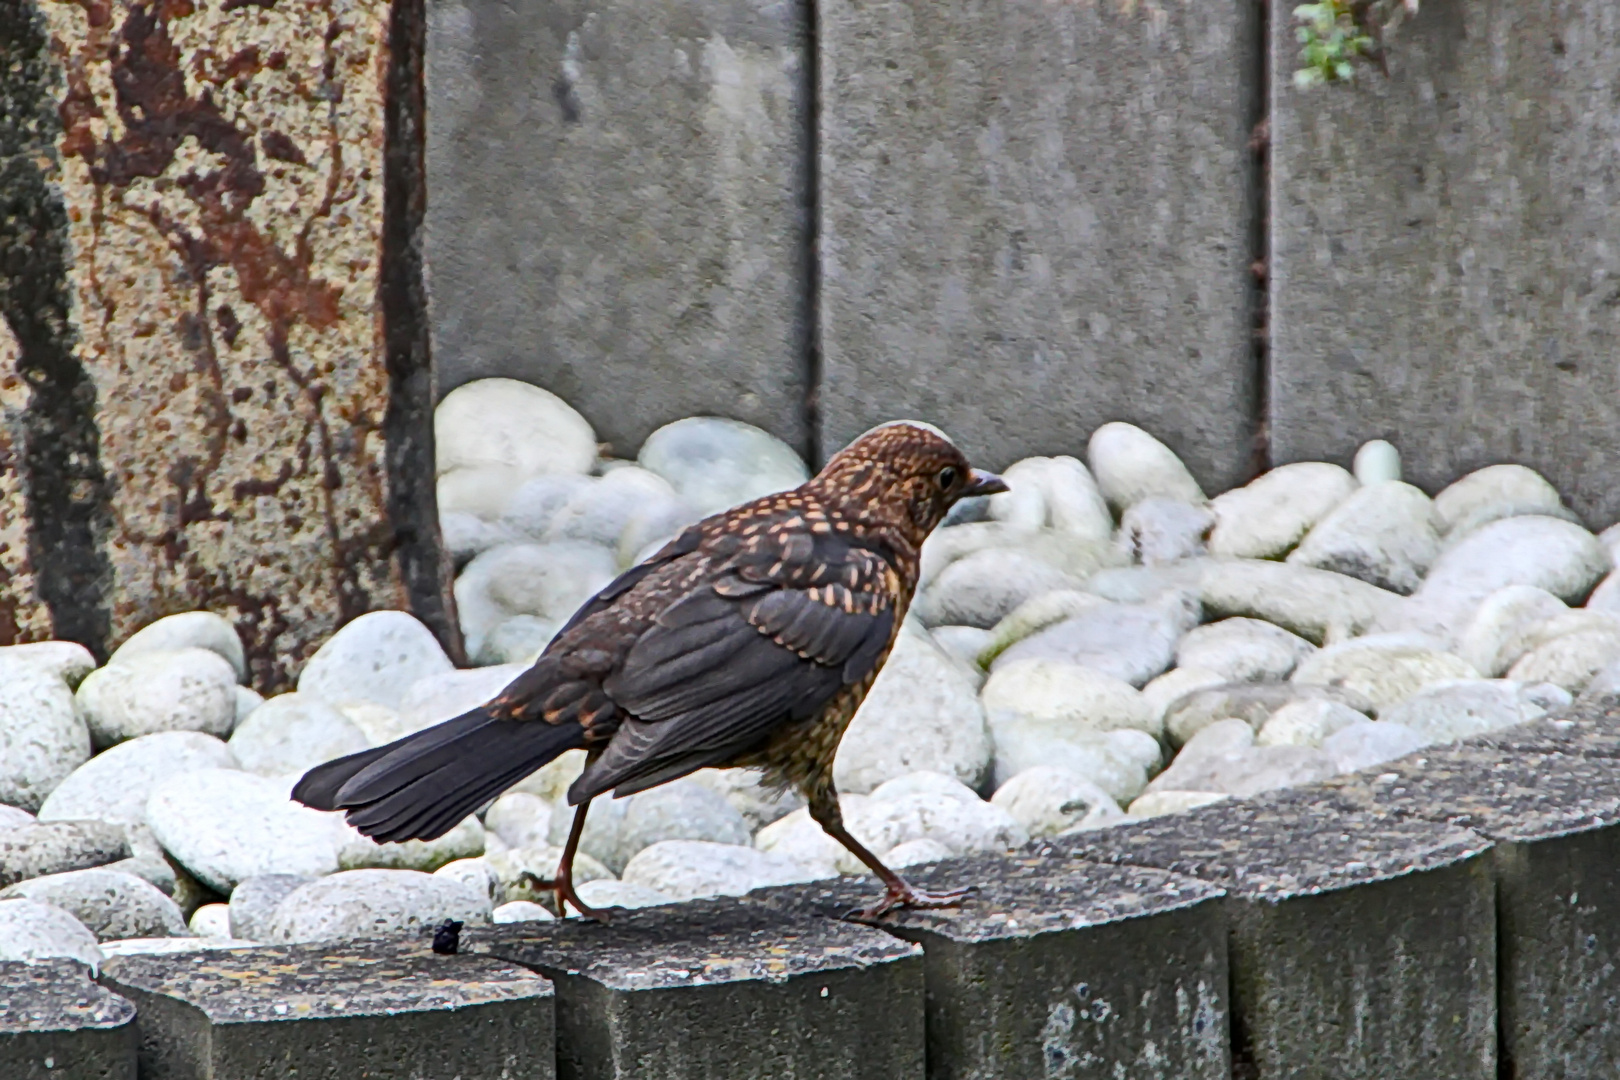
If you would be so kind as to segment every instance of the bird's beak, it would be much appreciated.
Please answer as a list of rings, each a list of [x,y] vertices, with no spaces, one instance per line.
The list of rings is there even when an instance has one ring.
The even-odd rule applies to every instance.
[[[1009,487],[1001,477],[995,474],[980,470],[974,469],[971,473],[967,484],[962,492],[962,497],[970,497],[985,496],[1009,491]]]

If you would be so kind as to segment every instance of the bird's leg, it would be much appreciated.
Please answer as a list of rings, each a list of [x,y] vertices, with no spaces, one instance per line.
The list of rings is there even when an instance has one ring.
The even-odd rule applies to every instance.
[[[610,923],[610,916],[604,911],[589,907],[580,900],[574,890],[572,882],[572,866],[582,834],[591,799],[586,799],[577,808],[558,868],[553,879],[546,881],[526,872],[521,876],[528,878],[536,889],[550,889],[556,891],[559,914],[566,917],[566,904],[571,904],[583,915],[605,924]]]
[[[829,784],[824,789],[815,791],[809,799],[809,812],[827,834],[844,846],[883,881],[886,889],[885,896],[875,905],[855,913],[856,917],[864,919],[877,919],[897,907],[928,909],[956,906],[971,891],[970,887],[939,893],[930,893],[913,886],[875,856],[845,828],[835,789]]]

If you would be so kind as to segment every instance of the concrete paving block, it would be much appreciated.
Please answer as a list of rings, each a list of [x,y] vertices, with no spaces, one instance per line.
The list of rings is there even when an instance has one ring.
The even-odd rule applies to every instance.
[[[101,982],[133,1001],[138,1011],[141,1080],[351,1080],[363,1077],[397,1080],[483,1080],[497,1078],[548,1080],[555,1076],[553,991],[549,982],[530,971],[486,957],[434,954],[425,940],[391,939],[170,955],[125,956],[105,963]]]
[[[1500,750],[1533,753],[1568,753],[1595,757],[1620,758],[1620,709],[1612,707],[1594,707],[1578,705],[1559,714],[1470,738],[1463,745],[1495,748]]]
[[[651,430],[689,414],[719,415],[757,424],[804,452],[809,365],[810,112],[806,6],[730,0],[548,0],[528,5],[496,0],[431,0],[428,7],[426,248],[434,351],[441,394],[473,378],[502,376],[531,381],[561,396],[583,413],[616,456],[632,457]]]
[[[1620,1075],[1620,786],[1620,772],[1613,757],[1460,744],[1437,748],[1323,786],[1336,796],[1353,799],[1378,812],[1440,820],[1466,827],[1496,842],[1491,854],[1497,886],[1501,1049],[1505,1074],[1514,1077],[1591,1077]]]
[[[910,879],[925,888],[946,889],[974,882],[976,890],[960,907],[929,911],[895,911],[872,925],[923,947],[927,986],[928,1077],[932,1080],[977,1080],[981,1078],[1127,1076],[1137,1080],[1231,1080],[1226,931],[1219,888],[1154,869],[1080,862],[1067,855],[965,858],[915,870]],[[862,879],[828,881],[756,892],[748,899],[830,920],[871,903],[879,892],[875,881]]]
[[[1122,419],[1142,425],[1180,454],[1208,493],[1226,489],[1249,477],[1257,406],[1250,315],[1252,158],[1247,146],[1258,114],[1259,9],[1243,0],[1179,3],[828,0],[817,5],[819,61],[821,445],[829,454],[875,423],[907,415],[939,423],[977,463],[994,469],[1031,454],[1080,453],[1099,424]]]
[[[1053,846],[1083,859],[1166,869],[1212,883],[1227,891],[1232,993],[1234,1075],[1262,1079],[1307,1076],[1324,1080],[1377,1080],[1420,1076],[1427,1080],[1496,1080],[1496,930],[1488,839],[1453,826],[1359,811],[1354,803],[1306,786],[1263,799],[1225,802],[1184,813],[1054,841]]]
[[[875,930],[832,920],[787,915],[760,905],[720,900],[615,912],[609,927],[577,919],[471,929],[463,936],[464,947],[539,971],[557,987],[557,1059],[559,1080],[834,1080],[921,1080],[924,1074],[924,975],[921,949]]]
[[[73,960],[55,959],[32,963],[0,962],[0,1074],[8,1080],[136,1080],[135,1008],[129,1001],[94,984],[89,969]]]
[[[1269,341],[1271,438],[1274,461],[1329,460],[1348,466],[1363,441],[1383,437],[1398,446],[1410,481],[1430,493],[1481,465],[1515,461],[1541,471],[1592,527],[1607,526],[1620,512],[1620,369],[1613,361],[1620,335],[1620,146],[1620,112],[1613,107],[1613,73],[1620,68],[1620,18],[1611,0],[1528,0],[1507,4],[1428,0],[1388,43],[1389,76],[1367,68],[1352,84],[1300,91],[1291,80],[1300,63],[1293,0],[1271,0]]]

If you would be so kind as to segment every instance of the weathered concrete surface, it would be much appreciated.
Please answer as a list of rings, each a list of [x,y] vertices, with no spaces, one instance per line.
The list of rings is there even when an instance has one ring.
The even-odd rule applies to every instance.
[[[1496,926],[1487,839],[1453,826],[1358,810],[1352,800],[1336,800],[1318,787],[1306,787],[1263,799],[1217,804],[1194,811],[1054,841],[1053,847],[1087,860],[1163,868],[1210,882],[1227,891],[1232,991],[1234,1075],[1265,1079],[1302,1076],[1370,1080],[1409,1075],[1434,1080],[1496,1080]]]
[[[1231,1080],[1225,922],[1220,889],[1153,869],[1085,863],[1056,854],[954,860],[915,872],[910,879],[928,889],[978,886],[959,908],[895,912],[873,925],[923,947],[927,987],[928,1076],[933,1080],[981,1080],[985,1078],[1126,1076],[1140,1080]],[[874,880],[862,878],[761,891],[749,897],[782,910],[834,920],[871,903],[880,892]]]
[[[393,939],[185,954],[118,957],[104,964],[101,982],[136,1003],[139,1035],[141,1080],[265,1080],[294,1076],[302,1080],[350,1080],[359,1076],[439,1080],[517,1077],[551,1080],[554,1075],[554,1015],[551,983],[527,970],[486,957],[436,955],[423,943]]]
[[[1249,318],[1250,132],[1256,117],[1257,10],[1241,0],[1197,4],[955,0],[931,4],[829,0],[818,5],[820,67],[820,329],[824,378],[820,391],[823,448],[830,453],[875,422],[910,415],[938,422],[977,461],[994,468],[1033,453],[1077,453],[1102,422],[1124,419],[1143,425],[1181,454],[1206,490],[1219,491],[1248,478],[1256,408]]]
[[[0,963],[0,1073],[10,1080],[136,1080],[135,1009],[130,1002],[95,985],[86,967],[72,960],[56,959],[30,963]]]
[[[1492,855],[1498,898],[1501,1051],[1506,1075],[1517,1077],[1594,1077],[1620,1074],[1620,813],[1620,774],[1611,755],[1517,750],[1464,744],[1434,748],[1364,773],[1329,781],[1326,790],[1376,811],[1451,822],[1496,840]]]
[[[804,450],[808,363],[809,111],[804,6],[715,0],[507,3],[502,0],[434,0],[429,4],[428,129],[429,206],[426,241],[441,392],[480,376],[509,376],[537,383],[579,408],[617,455],[630,457],[653,428],[689,414],[714,414],[749,421]]]
[[[1270,313],[1272,448],[1276,462],[1325,459],[1348,465],[1359,443],[1380,436],[1399,446],[1411,481],[1431,492],[1477,466],[1512,460],[1540,469],[1593,526],[1607,525],[1620,514],[1620,371],[1614,363],[1620,340],[1620,132],[1613,79],[1620,62],[1620,9],[1606,0],[1537,0],[1508,4],[1429,0],[1391,43],[1388,80],[1374,71],[1325,92],[1298,92],[1289,77],[1298,64],[1289,0],[1272,2]]]
[[[866,1080],[921,1080],[924,1074],[924,971],[920,949],[875,930],[829,919],[785,915],[766,906],[733,901],[697,901],[677,906],[616,912],[610,927],[575,919],[467,930],[462,945],[541,972],[555,982],[557,994],[557,1059],[559,1080],[770,1080]]]
[[[434,515],[430,425],[432,388],[412,252],[421,193],[411,101],[397,101],[420,57],[420,1],[362,0],[280,5],[212,0],[83,0],[5,5],[0,17],[0,203],[0,322],[0,387],[10,459],[0,531],[1,642],[52,635],[77,640],[104,654],[140,625],[175,611],[207,607],[232,616],[245,641],[254,682],[264,689],[284,684],[309,652],[341,623],[374,607],[412,607],[442,634],[452,634]]]

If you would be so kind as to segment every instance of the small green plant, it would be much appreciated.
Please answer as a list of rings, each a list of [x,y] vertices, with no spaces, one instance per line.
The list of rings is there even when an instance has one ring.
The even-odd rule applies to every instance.
[[[1385,33],[1394,28],[1403,17],[1417,13],[1420,0],[1320,0],[1320,2],[1299,5],[1293,11],[1297,39],[1302,44],[1301,58],[1305,64],[1294,73],[1295,86],[1305,88],[1353,79],[1359,63],[1374,63],[1387,74],[1382,44]]]

